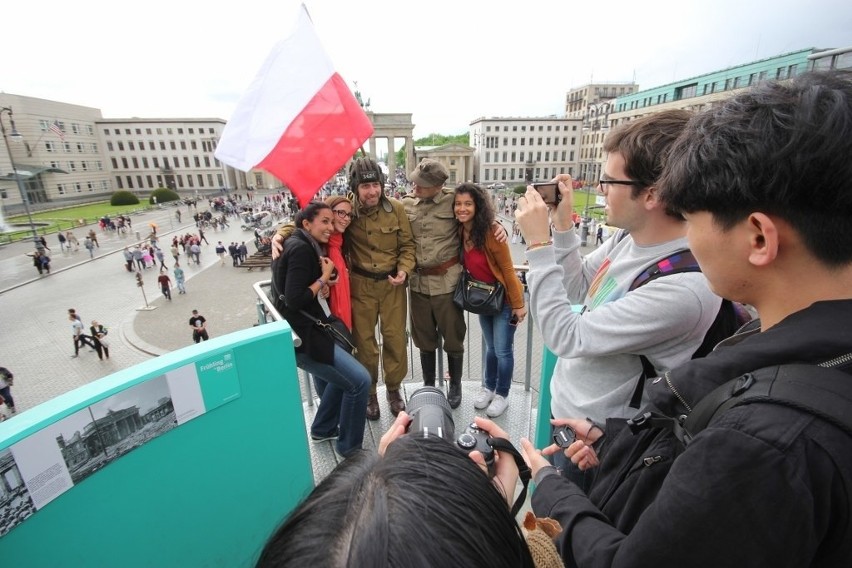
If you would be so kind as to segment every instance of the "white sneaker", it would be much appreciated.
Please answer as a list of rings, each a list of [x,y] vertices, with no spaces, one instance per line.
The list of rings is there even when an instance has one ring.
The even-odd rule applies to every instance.
[[[474,401],[474,408],[480,410],[486,408],[495,396],[495,392],[490,390],[483,386],[480,391],[476,397]]]
[[[486,411],[487,416],[494,418],[500,416],[507,409],[508,405],[508,400],[502,396],[496,395],[493,400],[488,407]]]

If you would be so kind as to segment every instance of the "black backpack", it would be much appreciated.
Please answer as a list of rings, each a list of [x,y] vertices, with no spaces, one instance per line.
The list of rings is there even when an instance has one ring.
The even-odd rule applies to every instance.
[[[706,356],[722,341],[733,335],[752,320],[751,314],[742,304],[724,299],[714,321],[708,329],[701,344],[692,355],[692,359]],[[660,277],[687,272],[700,272],[701,270],[694,256],[689,249],[682,249],[662,259],[645,269],[633,282],[628,291],[632,291]],[[643,371],[637,382],[630,400],[630,407],[640,409],[644,384],[647,379],[658,375],[656,369],[644,355],[640,355]]]

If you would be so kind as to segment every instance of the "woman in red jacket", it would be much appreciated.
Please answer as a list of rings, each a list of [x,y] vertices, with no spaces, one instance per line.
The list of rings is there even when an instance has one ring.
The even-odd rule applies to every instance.
[[[516,327],[526,316],[522,285],[514,268],[508,243],[498,243],[491,229],[495,216],[490,197],[476,184],[464,183],[455,188],[454,213],[460,224],[460,236],[463,252],[463,265],[473,278],[488,283],[499,281],[506,290],[506,304],[501,312],[495,315],[479,315],[482,334],[486,344],[485,373],[485,385],[475,399],[474,404],[475,409],[485,409],[488,416],[497,417],[505,411],[508,405],[507,397],[511,386],[514,364],[513,344]]]

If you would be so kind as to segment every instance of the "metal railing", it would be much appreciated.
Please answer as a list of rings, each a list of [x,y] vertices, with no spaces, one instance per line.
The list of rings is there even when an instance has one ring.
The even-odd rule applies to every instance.
[[[533,366],[540,368],[541,360],[539,356],[537,365],[534,361],[534,353],[541,348],[541,341],[535,342],[533,336],[536,331],[532,319],[532,314],[528,312],[527,317],[520,327],[525,327],[525,341],[522,353],[523,357],[516,357],[516,361],[521,358],[524,362],[523,379],[524,388],[527,392],[534,388],[533,383]],[[284,320],[283,316],[278,312],[270,296],[271,280],[265,280],[254,283],[253,288],[257,296],[256,306],[259,325]],[[474,336],[478,336],[480,346],[478,361],[480,368],[484,372],[486,346],[478,326],[472,327],[471,313],[465,314],[468,333],[466,335],[467,353],[466,362],[468,378],[472,376],[472,367],[476,366],[471,348]],[[409,376],[414,377],[418,372],[415,368],[414,345],[409,333],[408,338],[409,360]],[[438,379],[441,385],[444,379],[443,364],[443,358],[439,349],[438,366]],[[528,265],[514,265],[515,271],[524,276],[521,281],[525,283],[525,276],[528,270]],[[301,342],[297,335],[293,333],[294,346],[298,347]],[[312,398],[308,389],[308,404],[313,404]],[[310,380],[306,378],[305,382],[306,388],[310,389]],[[526,284],[523,292],[527,294]],[[516,346],[516,356],[518,350]]]

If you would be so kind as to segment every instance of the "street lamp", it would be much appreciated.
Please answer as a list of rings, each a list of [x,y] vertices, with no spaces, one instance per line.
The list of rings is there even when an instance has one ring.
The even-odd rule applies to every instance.
[[[8,138],[6,129],[2,119],[4,113],[8,114],[11,128],[10,136],[14,139],[20,140],[24,137],[17,131],[13,117],[13,112],[11,107],[2,107],[0,110],[0,130],[6,146],[12,169],[21,197],[33,236],[33,240],[38,251],[42,251],[43,247],[39,239],[31,214],[29,207],[29,200],[21,178],[18,173],[12,153]]]

